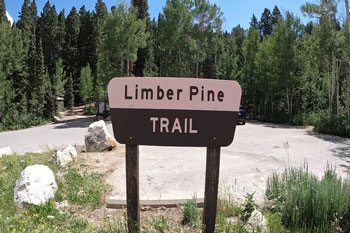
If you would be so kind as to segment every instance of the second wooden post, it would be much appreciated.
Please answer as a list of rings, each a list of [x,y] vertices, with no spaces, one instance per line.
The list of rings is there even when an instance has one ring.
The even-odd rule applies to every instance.
[[[204,208],[203,217],[204,233],[214,233],[215,229],[216,215],[217,209],[218,189],[219,179],[220,157],[220,147],[208,147],[207,150],[206,176],[205,185],[205,189]]]
[[[139,197],[139,145],[126,145],[126,182],[127,204],[127,211],[128,231],[131,233],[140,232],[140,219],[139,208],[140,204]]]

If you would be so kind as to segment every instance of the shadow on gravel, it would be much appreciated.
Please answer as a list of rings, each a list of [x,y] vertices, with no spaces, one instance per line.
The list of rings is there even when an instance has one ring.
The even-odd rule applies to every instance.
[[[63,121],[63,122],[58,124],[53,128],[58,129],[77,128],[86,128],[92,123],[96,121],[96,117],[95,116],[91,116],[93,117],[80,118],[68,120]]]
[[[337,147],[333,149],[329,150],[333,153],[333,155],[343,160],[346,163],[338,165],[341,167],[347,169],[348,172],[350,172],[350,139],[336,136],[321,134],[313,132],[308,132],[308,135],[321,139],[328,142],[331,142],[337,145]]]

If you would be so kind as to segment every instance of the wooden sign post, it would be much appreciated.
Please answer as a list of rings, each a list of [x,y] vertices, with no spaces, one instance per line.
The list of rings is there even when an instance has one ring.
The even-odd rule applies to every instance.
[[[108,91],[114,135],[117,141],[126,145],[126,165],[128,232],[140,232],[139,197],[139,160],[138,145],[175,146],[207,147],[207,155],[203,225],[206,233],[212,233],[215,229],[219,176],[220,158],[220,147],[230,145],[233,140],[238,116],[241,97],[241,87],[237,82],[224,80],[179,78],[114,78],[109,82]]]

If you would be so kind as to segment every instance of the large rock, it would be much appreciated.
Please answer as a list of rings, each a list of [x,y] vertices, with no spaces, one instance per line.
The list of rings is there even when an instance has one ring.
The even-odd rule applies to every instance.
[[[12,151],[10,147],[3,147],[5,148],[0,148],[0,158],[4,155],[11,155],[12,153]]]
[[[99,152],[107,150],[110,150],[116,147],[117,143],[115,139],[108,132],[104,121],[102,120],[91,124],[88,129],[88,133],[85,137],[85,144],[87,152]]]
[[[249,232],[266,232],[267,230],[267,221],[260,211],[256,210],[254,210],[251,215],[251,216],[248,221],[246,226],[246,230]]]
[[[59,164],[60,166],[64,166],[75,159],[77,157],[77,153],[76,149],[72,146],[68,146],[63,150],[62,151],[60,150],[56,151],[54,155],[53,156],[53,160]]]
[[[52,170],[46,166],[42,165],[32,165],[34,166],[29,166],[24,169],[21,173],[19,177],[16,182],[16,185],[14,191],[14,199],[16,203],[25,203],[37,205],[45,204],[50,199],[54,198],[54,196],[57,186]]]

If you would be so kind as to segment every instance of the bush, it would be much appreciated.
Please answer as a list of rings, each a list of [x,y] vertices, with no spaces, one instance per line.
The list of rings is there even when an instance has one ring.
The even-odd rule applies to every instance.
[[[183,218],[182,222],[184,225],[187,224],[193,224],[191,225],[196,226],[199,224],[200,220],[200,215],[198,210],[197,205],[196,199],[191,199],[193,200],[189,200],[184,204],[183,209]]]
[[[343,115],[332,115],[332,116],[328,113],[322,113],[315,123],[315,131],[321,133],[339,136],[344,137],[350,137],[350,120],[345,114]]]
[[[97,111],[97,108],[95,104],[93,104],[85,106],[83,113],[86,115],[96,115]]]
[[[350,220],[350,184],[349,180],[342,180],[342,178],[337,176],[334,170],[330,168],[326,170],[322,179],[320,180],[315,176],[308,172],[307,168],[289,168],[282,174],[273,174],[268,180],[266,194],[268,198],[276,201],[275,211],[281,213],[283,225],[294,232],[339,232],[339,228],[344,232],[349,232],[350,228],[349,224]]]
[[[0,131],[11,130],[16,130],[44,124],[50,122],[51,118],[50,120],[40,117],[38,117],[32,114],[22,114],[17,117],[14,117],[10,120],[6,120],[2,119],[0,122]]]

